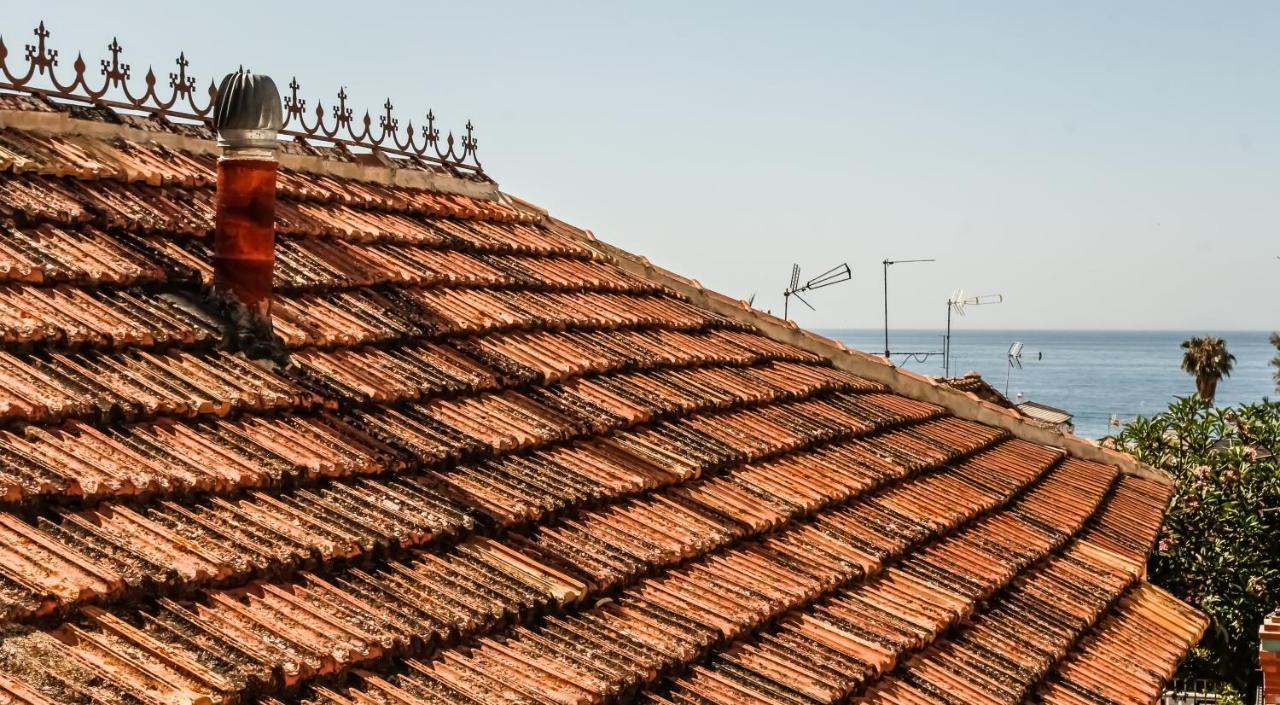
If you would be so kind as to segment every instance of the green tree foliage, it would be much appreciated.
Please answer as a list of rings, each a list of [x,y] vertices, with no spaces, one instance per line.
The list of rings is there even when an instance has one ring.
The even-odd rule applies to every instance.
[[[1197,397],[1176,400],[1164,414],[1131,422],[1110,442],[1148,464],[1168,471],[1176,481],[1176,493],[1150,562],[1151,579],[1209,615],[1213,624],[1184,667],[1183,676],[1208,678],[1243,688],[1257,667],[1258,630],[1264,616],[1280,605],[1280,403],[1268,402],[1221,409],[1205,407]]]
[[[1213,406],[1217,384],[1224,377],[1229,377],[1235,362],[1235,357],[1227,351],[1225,341],[1220,338],[1210,337],[1194,337],[1180,344],[1184,354],[1181,366],[1183,370],[1194,377],[1198,394],[1206,406]]]

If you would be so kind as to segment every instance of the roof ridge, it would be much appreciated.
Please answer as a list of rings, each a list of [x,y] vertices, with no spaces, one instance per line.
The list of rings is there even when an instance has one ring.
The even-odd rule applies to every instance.
[[[490,180],[476,180],[418,168],[402,167],[392,160],[385,159],[380,163],[346,162],[289,148],[291,143],[283,143],[284,147],[277,157],[281,167],[305,173],[389,186],[396,186],[466,196],[482,200],[497,201],[500,197],[497,184]],[[80,137],[102,141],[123,140],[141,143],[152,143],[193,154],[218,157],[222,152],[212,137],[205,138],[182,132],[150,129],[125,122],[118,123],[74,117],[71,113],[55,110],[16,109],[0,106],[0,129],[11,129],[70,138]]]
[[[582,229],[549,215],[548,223],[564,234],[577,237],[610,258],[625,271],[671,289],[698,306],[717,314],[752,326],[765,336],[826,358],[837,368],[886,385],[893,392],[912,399],[940,405],[954,416],[1005,430],[1017,438],[1038,444],[1062,449],[1074,457],[1116,466],[1123,472],[1172,485],[1172,479],[1167,472],[1140,462],[1132,456],[1075,435],[1029,423],[1014,410],[1007,409],[941,383],[933,378],[898,367],[880,357],[850,348],[840,342],[801,328],[795,324],[754,308],[747,303],[706,288],[699,281],[683,277],[653,264],[646,258],[601,241],[589,229]]]

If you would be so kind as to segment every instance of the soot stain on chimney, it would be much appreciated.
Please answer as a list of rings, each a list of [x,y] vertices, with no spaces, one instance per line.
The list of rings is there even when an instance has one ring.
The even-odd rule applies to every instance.
[[[240,301],[233,294],[210,287],[205,290],[203,304],[224,324],[222,348],[232,352],[240,352],[252,359],[267,358],[282,365],[287,365],[289,361],[289,352],[282,338],[274,330],[269,319]]]

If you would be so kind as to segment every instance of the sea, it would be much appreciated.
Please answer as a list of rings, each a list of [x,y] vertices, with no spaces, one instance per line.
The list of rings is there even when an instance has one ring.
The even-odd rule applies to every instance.
[[[1076,435],[1097,439],[1117,431],[1108,424],[1114,414],[1122,424],[1140,416],[1152,416],[1164,410],[1176,397],[1190,396],[1195,390],[1193,378],[1181,370],[1181,342],[1191,337],[1211,335],[1223,338],[1236,360],[1234,372],[1218,384],[1216,404],[1222,406],[1279,398],[1270,361],[1276,354],[1267,331],[1146,331],[952,330],[952,377],[975,371],[1014,401],[1030,400],[1073,412]],[[890,330],[891,352],[933,352],[942,350],[943,333],[935,330]],[[830,329],[816,331],[864,352],[880,354],[885,350],[883,329]],[[922,360],[893,355],[895,363],[926,375],[943,375],[941,354]],[[1022,342],[1021,367],[1009,364],[1008,352],[1014,342]]]

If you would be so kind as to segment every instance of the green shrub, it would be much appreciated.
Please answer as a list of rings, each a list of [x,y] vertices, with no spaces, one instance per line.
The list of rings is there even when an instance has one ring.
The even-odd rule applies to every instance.
[[[1280,412],[1280,404],[1267,401],[1223,409],[1206,408],[1197,397],[1176,400],[1164,414],[1131,422],[1110,442],[1148,464],[1167,470],[1176,480],[1176,493],[1149,564],[1151,579],[1206,613],[1213,622],[1205,638],[1183,665],[1182,677],[1202,677],[1244,689],[1257,668],[1258,630],[1263,618],[1280,604]]]
[[[1233,687],[1227,684],[1219,694],[1219,698],[1216,705],[1245,705],[1245,701],[1242,695]]]

